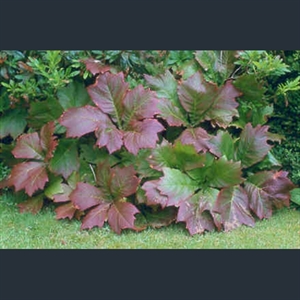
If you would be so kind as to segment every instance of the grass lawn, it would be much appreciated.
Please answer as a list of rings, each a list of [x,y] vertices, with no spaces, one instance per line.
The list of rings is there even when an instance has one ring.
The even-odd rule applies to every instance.
[[[275,212],[271,219],[257,222],[254,228],[243,226],[229,233],[219,232],[213,232],[202,235],[190,236],[183,223],[173,224],[167,227],[156,229],[149,228],[144,231],[138,233],[130,230],[124,230],[121,235],[117,235],[106,224],[103,229],[95,228],[89,231],[80,231],[80,222],[75,220],[55,220],[54,207],[47,207],[35,216],[28,213],[20,214],[13,198],[4,194],[0,200],[0,224],[1,228],[0,239],[0,248],[3,249],[79,249],[169,249],[300,249],[300,211],[293,210],[288,208]]]

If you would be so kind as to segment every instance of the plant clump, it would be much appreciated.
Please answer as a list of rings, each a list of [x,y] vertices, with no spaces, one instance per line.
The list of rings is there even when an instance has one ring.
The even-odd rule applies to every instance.
[[[0,155],[11,169],[10,175],[0,183],[1,187],[14,187],[16,192],[23,190],[29,196],[27,200],[19,204],[20,211],[36,213],[43,208],[45,198],[54,203],[57,219],[78,219],[82,221],[81,229],[101,228],[107,222],[118,235],[124,228],[139,231],[151,226],[155,228],[168,225],[173,222],[184,222],[191,235],[217,230],[230,231],[242,225],[253,226],[257,220],[271,217],[274,210],[289,206],[292,190],[296,188],[273,154],[272,148],[282,140],[282,136],[269,131],[270,126],[266,124],[273,110],[265,83],[265,77],[269,75],[268,70],[276,65],[278,77],[288,72],[288,67],[277,57],[273,62],[264,52],[240,51],[186,51],[176,56],[174,51],[169,53],[161,51],[114,53],[108,51],[105,61],[102,52],[89,52],[66,69],[58,69],[54,75],[50,72],[66,59],[60,52],[50,55],[47,51],[42,62],[31,58],[24,71],[37,88],[52,78],[52,94],[30,99],[22,97],[10,104],[5,103],[8,94],[17,96],[23,93],[12,82],[3,84],[4,92],[2,98],[1,138],[11,140],[1,143]],[[146,56],[153,64],[142,63]],[[113,65],[121,59],[124,65]],[[9,68],[1,69],[8,76]]]

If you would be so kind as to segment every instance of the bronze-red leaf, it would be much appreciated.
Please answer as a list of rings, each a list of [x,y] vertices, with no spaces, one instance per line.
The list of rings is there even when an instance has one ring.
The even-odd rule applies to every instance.
[[[108,212],[108,222],[114,231],[118,234],[120,234],[122,229],[128,228],[135,229],[134,222],[135,218],[134,215],[140,211],[132,204],[131,203],[118,201],[118,202],[113,203]]]
[[[48,180],[48,176],[46,170],[46,165],[42,162],[26,162],[15,165],[13,168],[9,180],[10,183],[15,186],[16,192],[24,188],[26,192],[29,196],[32,196],[34,192],[39,189],[43,189],[45,185]]]
[[[108,211],[109,208],[111,204],[109,203],[102,203],[97,206],[89,211],[87,215],[84,217],[82,222],[81,229],[90,229],[96,226],[100,228],[103,227],[105,221],[107,221]]]
[[[77,209],[74,206],[72,202],[67,202],[69,203],[63,204],[59,206],[55,209],[56,215],[56,219],[60,219],[69,218],[71,220],[74,216]]]
[[[70,198],[73,203],[74,207],[83,211],[96,205],[100,204],[103,200],[103,193],[97,188],[87,183],[86,183],[81,182],[77,183],[76,189],[70,194]]]

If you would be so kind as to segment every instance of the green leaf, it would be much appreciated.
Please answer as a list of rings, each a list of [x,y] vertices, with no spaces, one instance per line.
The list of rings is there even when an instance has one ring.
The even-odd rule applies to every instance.
[[[0,143],[0,161],[5,161],[5,165],[6,165],[11,168],[12,167],[17,164],[23,161],[23,159],[17,159],[13,156],[12,152],[14,147],[15,147],[15,144],[9,144],[9,145],[2,143]]]
[[[63,88],[59,89],[57,93],[58,101],[65,111],[69,108],[85,106],[86,104],[90,104],[91,100],[83,83],[77,81],[73,81],[67,86]]]
[[[275,167],[279,168],[281,167],[281,163],[275,158],[271,151],[267,153],[267,156],[262,160],[264,161],[259,162],[255,167],[260,170],[269,169],[271,169]]]
[[[48,99],[44,101],[32,102],[31,103],[29,111],[28,124],[32,127],[39,129],[48,122],[56,120],[60,117],[63,112],[63,108],[62,107],[56,98],[48,98]]]
[[[270,116],[273,112],[273,105],[268,105],[260,108],[258,108],[253,110],[252,117],[252,122],[250,122],[254,125],[252,126],[256,126],[260,124],[262,125],[266,123],[268,120],[268,116]]]
[[[176,169],[183,171],[185,171],[201,167],[204,165],[205,155],[201,154],[198,154],[193,145],[183,145],[180,141],[176,141],[174,145],[168,144],[161,145],[155,148],[152,152],[148,159],[149,162],[152,167],[157,170],[160,171],[165,167]]]
[[[6,91],[2,91],[0,97],[0,113],[1,113],[9,109],[10,105],[10,100],[7,92]],[[4,71],[4,68],[0,68],[0,73],[3,69]]]
[[[175,126],[188,125],[188,122],[184,114],[180,109],[179,107],[174,105],[169,99],[163,98],[158,102],[159,116],[164,119],[165,119],[170,126]]]
[[[291,196],[291,201],[295,203],[300,206],[300,188],[295,188],[297,189],[294,189],[290,192]]]
[[[262,125],[266,123],[268,121],[268,117],[273,113],[273,105],[269,105],[250,108],[251,107],[241,105],[238,109],[239,113],[239,119],[233,122],[231,125],[240,128],[244,128],[247,123],[251,123],[254,127],[260,124]]]
[[[58,177],[55,176],[52,180],[51,178],[50,181],[49,185],[44,191],[45,196],[51,199],[54,199],[54,195],[59,194],[64,192],[63,188],[61,184],[62,184],[62,178]]]
[[[264,98],[264,94],[266,90],[261,84],[257,82],[256,77],[254,74],[248,75],[250,74],[243,74],[243,75],[237,78],[233,83],[234,86],[239,89],[242,93],[243,94],[239,97],[244,101],[261,106],[263,98]]]
[[[51,159],[49,167],[50,167],[50,170],[56,174],[62,175],[66,179],[70,176],[73,171],[77,171],[79,168],[79,161],[77,149],[77,140],[67,139],[61,139],[52,159]]]
[[[53,197],[53,202],[58,203],[66,202],[70,202],[70,195],[75,188],[69,186],[69,185],[62,183],[61,186],[62,192],[57,194],[54,194]]]
[[[159,181],[157,187],[162,194],[168,196],[168,202],[167,206],[178,206],[180,202],[185,200],[194,194],[194,193],[199,187],[197,182],[193,180],[188,176],[184,174],[181,171],[165,167],[161,170],[163,170],[164,175]]]
[[[207,76],[216,82],[223,83],[230,75],[233,71],[235,67],[234,63],[237,52],[230,50],[225,51],[223,50],[219,50],[209,51],[206,50],[202,51],[196,51],[195,56],[196,59],[204,70],[204,71],[208,73]]]
[[[207,181],[207,172],[209,172],[211,166],[214,164],[215,160],[215,156],[208,152],[206,152],[203,159],[204,159],[204,165],[203,167],[190,170],[186,171],[186,172],[192,179],[197,181],[199,184],[200,185],[204,184],[204,186],[208,186],[206,185]]]
[[[14,139],[23,133],[27,123],[26,120],[27,113],[25,109],[15,109],[4,113],[6,114],[4,114],[0,119],[0,137],[1,139],[9,135],[11,135]]]
[[[218,157],[225,156],[228,160],[232,160],[234,157],[234,142],[231,135],[227,132],[223,131],[218,131],[217,136],[215,136],[209,141],[210,143],[210,152],[217,156]]]
[[[180,66],[180,68],[183,73],[182,77],[184,81],[185,80],[196,73],[200,68],[199,64],[194,60],[189,60],[185,62]]]
[[[105,160],[109,160],[111,166],[119,162],[119,159],[115,156],[108,153],[107,149],[95,147],[94,145],[88,144],[83,144],[81,145],[80,146],[80,153],[81,151],[80,157],[90,163],[95,164],[105,161]]]
[[[158,103],[158,107],[160,111],[160,116],[166,120],[170,126],[180,126],[183,124],[187,124],[187,121],[185,117],[185,113],[183,108],[179,100],[177,92],[177,82],[171,73],[167,70],[164,74],[158,75],[157,77],[153,77],[145,74],[145,78],[149,87],[156,92],[157,97],[161,99]]]
[[[240,162],[236,162],[228,161],[225,156],[224,156],[219,159],[214,161],[213,165],[209,168],[206,174],[207,178],[207,184],[212,187],[216,187],[220,188],[228,186],[233,186],[239,184],[243,182],[241,166]]]
[[[211,68],[213,68],[215,71],[217,67],[217,55],[216,51],[204,51],[200,50],[195,52],[195,57],[198,62],[205,71],[207,71]]]
[[[167,70],[165,73],[156,77],[148,76],[150,75],[145,75],[145,78],[149,87],[156,92],[158,98],[164,98],[169,99],[172,103],[174,105],[179,108],[181,107],[177,94],[177,82],[171,73]]]
[[[80,180],[80,177],[78,172],[75,171],[69,176],[67,181],[69,186],[71,187],[69,188],[75,189],[76,187],[77,182],[81,181]]]
[[[145,178],[149,177],[154,178],[158,178],[163,174],[151,166],[150,165],[149,161],[147,160],[151,154],[151,150],[149,149],[141,149],[136,156],[131,153],[126,151],[121,153],[122,159],[122,164],[125,166],[133,165],[139,176],[139,178]]]

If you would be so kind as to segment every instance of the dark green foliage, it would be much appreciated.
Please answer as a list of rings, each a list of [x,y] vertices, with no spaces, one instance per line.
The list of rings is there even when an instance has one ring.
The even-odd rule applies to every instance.
[[[280,144],[275,146],[273,150],[274,154],[279,160],[285,170],[289,171],[291,180],[296,184],[300,186],[300,116],[300,91],[289,96],[289,105],[287,106],[282,102],[278,102],[274,104],[275,111],[274,115],[270,121],[271,129],[285,136],[285,140]]]
[[[274,154],[281,163],[283,168],[289,172],[289,176],[295,184],[300,185],[300,110],[300,83],[298,83],[297,88],[292,92],[288,92],[282,95],[279,95],[277,100],[274,104],[274,113],[270,121],[271,130],[285,136],[285,140],[280,144],[275,146],[273,150]],[[270,83],[273,88],[281,82],[290,81],[295,81],[295,79],[300,78],[300,50],[296,51],[284,51],[285,61],[290,65],[291,73],[288,79],[284,75],[275,81],[274,79],[270,80]]]

